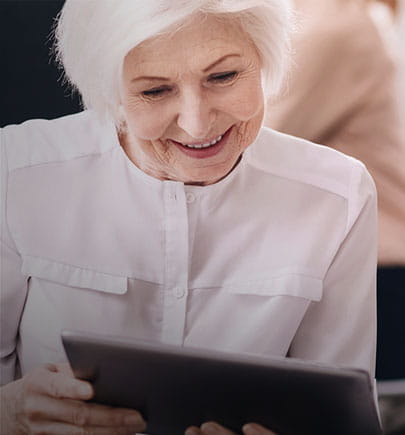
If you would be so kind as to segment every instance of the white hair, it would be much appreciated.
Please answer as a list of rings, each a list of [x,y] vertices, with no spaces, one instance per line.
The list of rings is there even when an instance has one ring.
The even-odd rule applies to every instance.
[[[64,69],[66,80],[81,93],[83,105],[87,108],[95,110],[101,117],[114,120],[116,126],[120,124],[120,104],[119,89],[124,59],[131,49],[150,38],[174,30],[198,13],[211,14],[223,18],[229,18],[239,23],[243,30],[256,46],[261,58],[264,91],[267,97],[278,92],[282,82],[289,52],[289,38],[291,23],[291,6],[289,0],[66,0],[55,28],[55,47],[57,59]]]

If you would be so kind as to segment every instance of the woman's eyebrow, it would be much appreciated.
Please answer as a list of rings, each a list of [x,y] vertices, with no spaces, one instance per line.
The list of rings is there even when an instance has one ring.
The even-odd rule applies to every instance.
[[[236,53],[231,53],[233,54],[228,54],[223,56],[216,60],[208,66],[202,70],[204,71],[202,72],[206,72],[213,68],[225,60],[231,57],[241,57],[241,55]],[[154,76],[139,76],[141,77],[136,77],[132,79],[131,78],[131,83],[138,81],[144,80],[145,81],[170,81],[170,79],[166,77]]]
[[[131,83],[142,80],[147,81],[169,81],[170,79],[165,77],[153,76],[139,76],[141,77],[136,77],[132,79],[131,78]]]
[[[209,70],[213,68],[219,64],[226,59],[232,57],[241,57],[241,55],[236,53],[231,53],[233,54],[228,54],[221,57],[212,63],[207,67],[204,70],[203,68],[203,72],[207,72]]]

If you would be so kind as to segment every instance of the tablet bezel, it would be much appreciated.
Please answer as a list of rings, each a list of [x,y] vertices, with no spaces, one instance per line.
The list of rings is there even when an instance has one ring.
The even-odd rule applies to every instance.
[[[181,434],[190,425],[199,425],[205,421],[215,420],[238,433],[243,424],[249,421],[256,421],[283,435],[357,434],[380,435],[381,431],[373,391],[373,384],[368,373],[362,370],[288,358],[270,357],[247,354],[238,354],[186,347],[73,331],[63,331],[62,338],[64,347],[75,376],[93,383],[96,395],[94,401],[110,405],[137,408],[148,422],[147,433],[152,434]]]

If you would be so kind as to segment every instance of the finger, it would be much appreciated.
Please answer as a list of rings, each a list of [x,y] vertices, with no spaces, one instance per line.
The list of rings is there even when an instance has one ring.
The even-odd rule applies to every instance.
[[[141,431],[145,429],[146,424],[139,412],[131,409],[115,408],[103,405],[74,400],[66,400],[56,399],[46,396],[37,396],[26,402],[26,414],[31,421],[50,421],[65,422],[80,427],[92,426],[119,427],[130,427],[136,431]]]
[[[55,364],[56,371],[59,372],[64,373],[71,376],[72,377],[74,377],[74,375],[71,367],[69,363],[57,363],[59,364]]]
[[[86,400],[92,398],[94,394],[92,386],[89,382],[80,380],[74,378],[72,373],[66,368],[60,371],[58,366],[52,365],[45,365],[35,370],[25,377],[25,381],[26,387],[31,391],[47,395],[56,398],[60,398]]]
[[[244,435],[276,435],[275,433],[270,430],[265,428],[262,426],[255,423],[249,423],[245,425],[244,425],[242,429]]]
[[[233,432],[228,429],[227,429],[215,422],[207,422],[203,424],[202,424],[200,428],[202,432],[202,434],[207,435],[235,435],[234,432]]]
[[[98,404],[78,401],[73,401],[63,410],[63,414],[59,418],[63,421],[74,424],[78,426],[98,426],[115,427],[126,426],[134,428],[137,431],[144,431],[146,424],[140,413],[135,410],[120,408],[116,408]]]
[[[52,422],[50,423],[38,423],[30,428],[31,432],[30,433],[45,435],[56,435],[54,434],[63,435],[110,435],[113,433],[117,435],[134,435],[135,431],[131,428],[127,427],[122,427],[114,428],[113,432],[112,431],[111,427],[87,427],[79,428],[75,426],[62,423]]]
[[[202,435],[202,433],[200,429],[197,427],[195,426],[191,426],[187,428],[184,435]]]

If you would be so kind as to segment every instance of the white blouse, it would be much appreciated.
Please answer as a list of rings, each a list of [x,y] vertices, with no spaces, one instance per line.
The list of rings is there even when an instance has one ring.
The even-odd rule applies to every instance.
[[[160,341],[173,344],[268,355],[296,357],[358,367],[374,372],[375,342],[376,195],[373,182],[363,164],[334,150],[264,128],[232,173],[216,184],[202,187],[155,179],[140,171],[128,158],[120,145],[113,125],[100,124],[91,111],[52,120],[35,120],[1,129],[2,176],[1,267],[1,364],[2,384],[40,364],[66,360],[59,334],[64,328]]]

